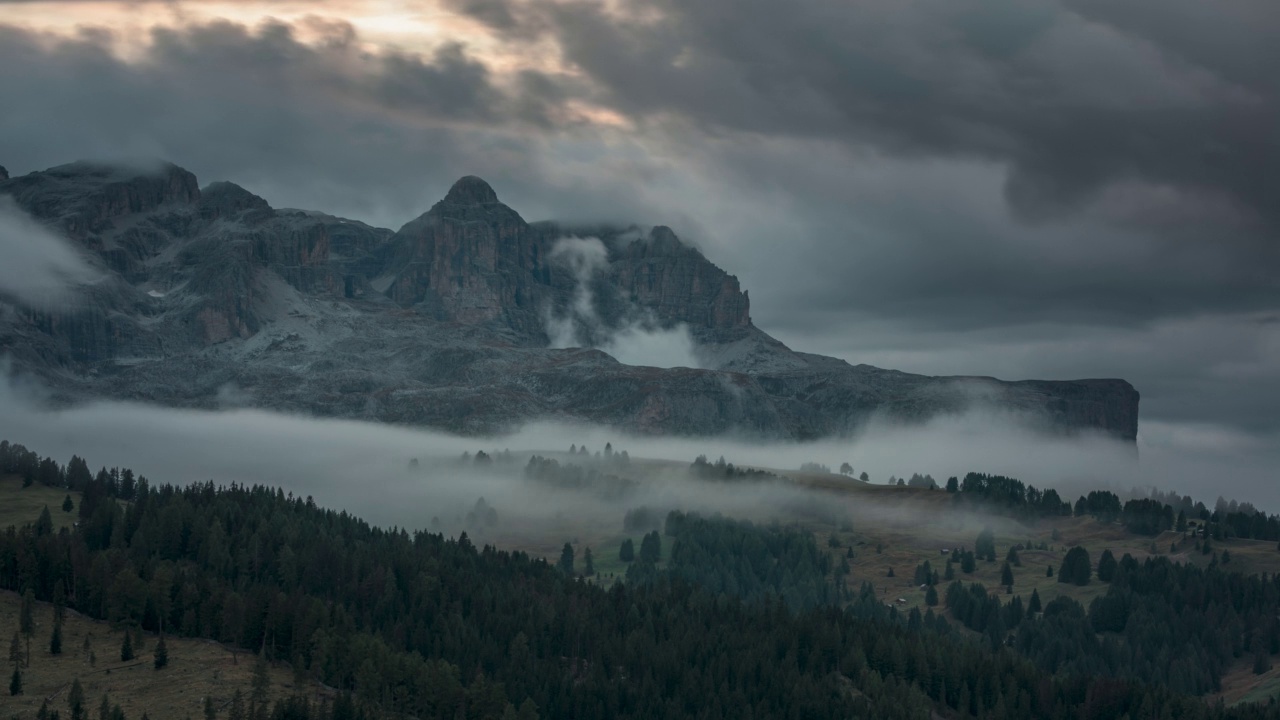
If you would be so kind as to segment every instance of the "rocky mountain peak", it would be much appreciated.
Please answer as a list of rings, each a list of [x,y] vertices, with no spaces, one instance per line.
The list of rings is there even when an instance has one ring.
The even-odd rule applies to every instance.
[[[234,214],[247,210],[269,210],[270,206],[266,200],[231,182],[220,181],[211,183],[201,190],[200,203],[202,208],[216,215],[227,215]]]
[[[496,193],[488,183],[479,177],[469,175],[461,178],[454,183],[446,195],[442,202],[446,204],[457,205],[475,205],[490,204],[499,202]]]

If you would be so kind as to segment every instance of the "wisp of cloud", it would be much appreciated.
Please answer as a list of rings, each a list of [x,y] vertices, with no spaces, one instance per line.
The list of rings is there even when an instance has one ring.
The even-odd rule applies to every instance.
[[[680,323],[665,329],[649,314],[632,307],[632,314],[637,317],[616,328],[607,327],[597,313],[591,280],[608,266],[608,252],[603,242],[595,237],[569,237],[559,238],[554,244],[549,256],[552,261],[561,263],[570,269],[577,283],[568,314],[559,315],[549,308],[544,311],[544,323],[552,348],[582,347],[591,344],[583,341],[578,332],[579,323],[589,328],[595,336],[605,338],[593,345],[624,364],[665,368],[682,367],[701,368],[695,353],[696,345],[686,324]]]
[[[48,308],[56,307],[67,301],[76,286],[94,281],[100,276],[70,244],[20,209],[12,199],[6,196],[0,196],[0,265],[0,292],[11,295],[29,307]]]

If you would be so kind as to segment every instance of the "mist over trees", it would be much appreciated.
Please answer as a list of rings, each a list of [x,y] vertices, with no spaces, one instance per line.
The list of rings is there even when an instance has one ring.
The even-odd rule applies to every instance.
[[[172,636],[205,637],[293,663],[309,679],[335,687],[340,696],[324,710],[296,697],[272,710],[279,717],[350,717],[384,711],[429,718],[590,717],[647,718],[707,717],[926,718],[935,712],[951,718],[1275,718],[1275,708],[1251,705],[1223,709],[1182,693],[1212,692],[1237,658],[1264,669],[1280,647],[1280,578],[1241,575],[1224,564],[1201,568],[1158,558],[1099,558],[1098,580],[1107,587],[1087,608],[1065,596],[1047,603],[952,580],[942,593],[937,570],[921,562],[910,577],[927,587],[925,611],[892,609],[874,587],[849,588],[835,554],[799,528],[675,511],[647,531],[623,582],[606,587],[579,579],[589,549],[565,543],[559,564],[432,533],[380,528],[277,489],[231,485],[156,486],[126,470],[90,471],[79,459],[44,476],[81,494],[77,527],[55,531],[43,520],[0,534],[0,587],[93,617]],[[989,479],[953,494],[957,503],[990,503],[1008,513],[1061,513],[1062,503]],[[1205,543],[1243,527],[1268,533],[1268,520],[1233,523],[1229,504],[1199,521]],[[975,544],[985,562],[1003,554],[1017,589],[1016,554],[985,531]],[[1089,553],[1078,547],[1062,563],[1063,582],[1091,581]],[[9,652],[19,684],[27,654],[20,627]],[[146,671],[164,672],[174,647],[156,643]],[[20,457],[27,468],[51,467],[3,445],[0,463]],[[939,599],[966,630],[959,630],[932,610]],[[948,558],[963,565],[979,559],[967,549]],[[1116,506],[1103,497],[1096,505],[1104,517]],[[1133,518],[1153,516],[1140,504]],[[1123,504],[1110,517],[1123,523]],[[489,514],[477,501],[477,520]]]

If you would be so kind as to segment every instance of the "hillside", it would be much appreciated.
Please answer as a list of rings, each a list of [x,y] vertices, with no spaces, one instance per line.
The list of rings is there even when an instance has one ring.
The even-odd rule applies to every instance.
[[[1280,716],[1265,700],[1277,682],[1272,658],[1280,649],[1280,579],[1251,571],[1275,568],[1280,519],[1225,501],[1215,510],[1175,497],[1179,510],[1148,497],[1123,501],[1109,492],[1092,492],[1073,504],[1009,478],[970,473],[946,490],[880,486],[809,470],[791,474],[703,461],[683,468],[686,483],[775,501],[748,503],[746,518],[674,508],[660,515],[611,494],[624,526],[609,533],[637,539],[634,559],[609,559],[602,534],[577,539],[597,542],[604,576],[581,577],[586,558],[570,545],[549,561],[468,538],[379,527],[268,487],[154,484],[126,468],[91,472],[80,457],[63,465],[18,446],[0,442],[0,471],[36,480],[28,489],[12,478],[0,487],[8,496],[73,490],[77,525],[57,530],[43,519],[0,535],[0,589],[28,592],[42,603],[67,598],[67,634],[109,649],[121,638],[111,628],[140,627],[150,648],[162,624],[176,660],[165,669],[109,664],[81,685],[184,707],[209,694],[223,699],[244,677],[229,648],[255,648],[263,656],[290,659],[290,680],[276,680],[277,712],[296,719],[408,714],[423,718],[502,720],[548,717],[773,717],[792,712],[814,718],[1093,718],[1239,720]],[[680,464],[578,453],[572,455],[593,470],[536,456],[513,464],[524,481],[586,497],[680,471]],[[963,560],[953,581],[938,581],[939,605],[922,610],[906,582],[913,561],[941,557],[940,549],[956,542],[980,554],[970,572]],[[1176,517],[1213,540],[1208,555],[1134,557]],[[33,652],[34,692],[53,694],[84,672],[84,657],[66,644],[59,660]],[[1002,558],[1017,541],[1039,546],[1047,536],[1051,549],[1027,550],[1008,595],[983,554]],[[597,534],[597,519],[566,514],[542,541],[575,525]],[[1071,559],[1104,546],[1119,556],[1108,570],[1101,559]],[[501,520],[477,503],[475,524],[502,529]],[[335,689],[332,704],[317,704],[314,681]],[[1073,585],[1038,577],[1051,562]],[[476,456],[469,467],[497,468],[500,461]],[[39,495],[29,495],[24,513],[45,505]],[[172,671],[173,683],[156,683],[156,676]]]
[[[849,434],[874,417],[910,422],[980,407],[1018,416],[1021,423],[1050,432],[1095,431],[1130,442],[1136,439],[1139,395],[1123,380],[1002,382],[988,377],[926,377],[793,351],[752,324],[748,295],[739,282],[665,227],[568,227],[552,223],[527,223],[480,178],[464,177],[428,211],[395,231],[314,212],[271,208],[263,199],[227,181],[200,187],[194,175],[172,164],[143,169],[79,162],[0,181],[0,195],[79,247],[100,279],[83,288],[72,305],[41,309],[4,301],[14,311],[0,314],[0,351],[12,358],[14,370],[38,377],[64,402],[107,397],[189,407],[218,407],[230,402],[323,416],[364,418],[478,434],[508,430],[534,419],[578,421],[650,434],[711,435],[733,432],[760,437],[800,439]]]

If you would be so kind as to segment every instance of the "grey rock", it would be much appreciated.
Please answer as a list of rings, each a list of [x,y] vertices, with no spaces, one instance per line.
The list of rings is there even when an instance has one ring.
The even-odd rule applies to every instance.
[[[918,376],[790,350],[751,324],[749,298],[737,281],[665,228],[569,227],[549,222],[527,223],[480,178],[462,177],[439,203],[395,232],[316,212],[271,208],[265,200],[232,183],[215,182],[200,190],[193,175],[171,164],[136,169],[82,162],[0,181],[0,192],[77,243],[100,265],[107,279],[81,292],[77,307],[57,312],[10,305],[0,309],[0,352],[12,357],[16,371],[39,376],[63,402],[114,397],[188,407],[216,407],[230,386],[259,407],[481,433],[504,431],[534,419],[592,422],[643,433],[701,435],[735,432],[753,436],[798,439],[849,434],[877,415],[915,423],[986,404],[1049,432],[1097,431],[1130,441],[1136,439],[1139,395],[1124,380],[1026,381]],[[704,369],[626,366],[598,349],[548,349],[547,314],[562,314],[574,300],[579,279],[549,256],[557,240],[569,234],[598,236],[608,251],[604,266],[590,282],[598,318],[579,335],[600,340],[619,327],[642,320],[664,328],[687,325]]]

